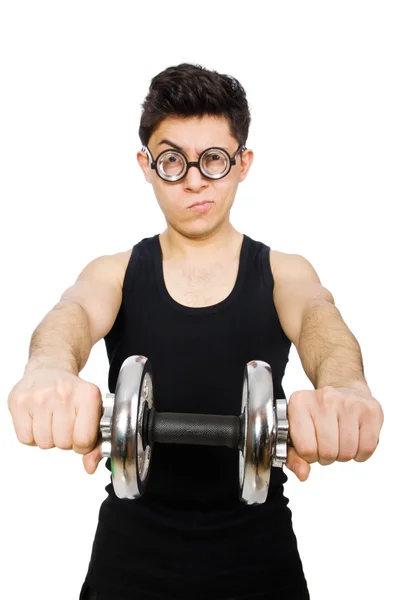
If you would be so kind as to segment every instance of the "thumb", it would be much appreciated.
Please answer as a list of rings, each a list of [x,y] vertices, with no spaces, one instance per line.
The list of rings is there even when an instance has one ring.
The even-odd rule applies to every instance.
[[[303,482],[307,480],[309,476],[311,468],[310,464],[308,463],[298,455],[295,449],[289,446],[287,457],[286,467],[293,472],[299,480]]]
[[[83,456],[83,464],[85,469],[88,474],[92,474],[97,470],[98,465],[102,458],[102,452],[101,441],[90,452]]]

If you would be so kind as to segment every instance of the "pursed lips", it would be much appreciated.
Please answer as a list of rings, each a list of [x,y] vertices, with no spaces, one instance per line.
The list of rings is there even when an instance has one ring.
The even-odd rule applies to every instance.
[[[210,201],[202,201],[195,203],[187,208],[193,208],[194,206],[198,206],[206,204],[211,204],[214,202]]]

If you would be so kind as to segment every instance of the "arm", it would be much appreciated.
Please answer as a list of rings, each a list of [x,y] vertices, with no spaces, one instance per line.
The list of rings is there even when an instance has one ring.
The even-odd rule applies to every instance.
[[[123,283],[129,252],[97,258],[87,265],[78,277],[76,283],[64,292],[59,303],[48,313],[33,333],[30,346],[29,360],[22,378],[12,389],[8,397],[8,405],[19,441],[28,445],[36,445],[43,449],[55,447],[74,450],[84,456],[83,462],[87,473],[94,473],[101,458],[101,449],[98,440],[98,428],[103,408],[101,392],[97,386],[77,376],[86,363],[93,345],[109,332],[117,316],[121,304]]]
[[[359,462],[367,460],[376,449],[384,417],[381,405],[372,395],[365,381],[361,351],[358,342],[346,325],[335,305],[333,296],[321,283],[315,271],[308,261],[297,255],[289,255],[276,252],[271,254],[271,260],[274,279],[274,296],[275,304],[283,330],[296,347],[304,369],[316,390],[293,392],[288,404],[288,417],[294,448],[289,448],[286,466],[293,471],[301,481],[306,481],[310,471],[310,464],[317,461],[324,466],[337,460],[343,462],[354,459]]]
[[[310,263],[301,256],[271,251],[271,258],[274,281],[274,299],[281,325],[287,336],[296,347],[305,372],[315,388],[319,389],[326,386],[341,387],[354,387],[369,391],[364,375],[363,362],[360,347],[356,339],[347,326],[335,304],[331,292],[323,287],[316,272]]]
[[[130,253],[124,252],[113,255],[100,257],[93,260],[82,270],[75,283],[63,293],[60,300],[44,318],[33,333],[30,344],[29,359],[24,372],[41,366],[52,367],[64,369],[78,375],[85,365],[93,346],[109,332],[115,320],[121,304],[123,279]]]

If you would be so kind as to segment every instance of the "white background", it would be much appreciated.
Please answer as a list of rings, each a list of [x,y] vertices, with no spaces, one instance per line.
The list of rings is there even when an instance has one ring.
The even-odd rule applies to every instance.
[[[7,599],[76,600],[88,566],[98,513],[110,477],[102,462],[95,476],[86,475],[79,456],[71,452],[25,447],[17,441],[6,405],[8,393],[24,372],[31,332],[91,258],[127,249],[141,239],[163,231],[166,225],[151,188],[144,179],[136,161],[140,108],[152,77],[168,66],[190,61],[237,77],[246,89],[253,117],[248,143],[256,155],[248,179],[240,186],[231,216],[236,229],[279,250],[302,254],[312,262],[325,286],[330,289],[345,320],[361,344],[368,384],[386,412],[379,448],[368,462],[313,466],[308,482],[300,483],[291,472],[286,488],[305,572],[313,600],[397,598],[395,578],[396,496],[394,448],[396,411],[395,364],[396,315],[395,282],[395,238],[397,106],[397,22],[394,2],[339,1],[327,2],[158,2],[48,1],[10,1],[0,4],[0,70],[1,324],[2,396],[0,434],[3,465],[1,482],[2,596]],[[96,345],[81,376],[107,392],[107,362],[103,340]],[[296,389],[312,389],[293,348],[283,384],[288,397]]]

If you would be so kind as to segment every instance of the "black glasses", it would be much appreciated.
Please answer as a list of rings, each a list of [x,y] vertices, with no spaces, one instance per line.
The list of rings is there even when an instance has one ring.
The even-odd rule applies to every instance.
[[[155,170],[160,178],[168,182],[176,182],[182,180],[186,175],[189,169],[193,166],[197,167],[203,176],[212,180],[217,180],[226,176],[230,171],[232,166],[236,165],[236,158],[240,151],[246,150],[245,145],[240,145],[232,158],[227,151],[218,147],[212,147],[203,151],[200,155],[197,162],[189,162],[185,155],[181,151],[172,149],[167,149],[161,152],[154,161],[148,147],[143,147],[142,150],[148,154],[151,162],[151,168]]]

